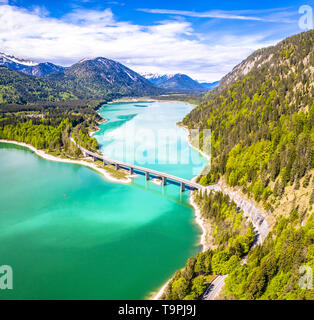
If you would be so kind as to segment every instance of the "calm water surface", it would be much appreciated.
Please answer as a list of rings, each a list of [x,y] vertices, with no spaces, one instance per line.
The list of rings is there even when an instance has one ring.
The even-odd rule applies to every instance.
[[[141,299],[146,298],[155,291],[179,268],[183,267],[187,258],[197,253],[200,230],[195,224],[192,210],[188,203],[188,193],[181,195],[177,186],[170,184],[163,188],[145,180],[141,175],[135,179],[132,185],[126,185],[107,182],[96,172],[83,166],[46,161],[23,147],[0,143],[0,265],[10,265],[13,269],[13,290],[0,291],[0,299]],[[200,171],[205,161],[197,152],[189,148],[185,131],[174,124],[191,110],[193,106],[180,103],[159,103],[138,103],[116,104],[106,106],[99,112],[108,120],[95,135],[104,154],[111,155],[113,149],[117,158],[132,158],[129,152],[123,152],[119,146],[123,131],[128,130],[134,126],[153,132],[146,147],[141,141],[136,141],[137,155],[131,162],[141,164],[146,161],[146,166],[188,178]],[[153,136],[162,128],[178,130],[177,138],[181,142],[170,141],[161,143],[161,149],[167,144],[171,149],[167,157],[174,160],[174,145],[179,152],[190,152],[196,164],[192,165],[184,161],[174,164],[164,163],[164,152],[156,152],[154,160],[151,147]]]

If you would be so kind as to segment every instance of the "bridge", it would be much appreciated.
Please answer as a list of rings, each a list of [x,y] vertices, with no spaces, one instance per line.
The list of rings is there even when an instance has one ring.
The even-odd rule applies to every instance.
[[[75,140],[71,137],[72,142],[79,148],[85,157],[91,157],[93,161],[97,161],[97,160],[101,161],[106,165],[111,165],[115,166],[116,170],[123,169],[129,170],[130,174],[132,175],[136,173],[144,174],[146,181],[150,180],[150,176],[151,177],[157,178],[161,180],[163,186],[167,185],[167,181],[180,185],[180,192],[185,192],[186,188],[190,190],[198,190],[203,189],[203,186],[199,184],[186,179],[181,178],[170,174],[139,166],[122,162],[120,161],[110,159],[94,152],[92,152],[84,148],[75,142]]]

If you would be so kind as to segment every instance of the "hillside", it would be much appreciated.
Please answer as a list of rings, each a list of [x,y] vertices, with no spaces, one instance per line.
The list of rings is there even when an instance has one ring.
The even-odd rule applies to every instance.
[[[61,72],[55,73],[47,77],[50,79],[62,83],[68,87],[74,87],[79,96],[94,96],[101,97],[98,95],[112,96],[110,95],[124,96],[126,95],[131,96],[150,95],[160,93],[160,89],[156,88],[147,80],[135,72],[121,64],[115,61],[99,57],[100,58],[83,60]]]
[[[37,77],[30,76],[4,67],[0,67],[0,103],[8,103],[27,104],[39,101],[51,101],[74,100],[79,98],[74,94],[72,89],[68,87],[64,87],[57,82]]]
[[[193,111],[184,119],[183,123],[190,128],[212,129],[212,168],[210,173],[201,179],[203,184],[215,183],[223,176],[230,186],[240,186],[244,192],[263,205],[266,211],[273,211],[280,206],[280,200],[287,189],[299,190],[301,179],[311,180],[310,173],[313,168],[313,127],[314,105],[313,99],[314,91],[313,85],[314,75],[313,71],[314,59],[313,39],[314,31],[310,31],[289,38],[272,47],[257,51],[245,61],[235,68],[233,73],[223,80],[218,93]],[[301,201],[305,207],[309,206],[310,195]],[[241,76],[249,64],[251,69],[245,76]],[[259,57],[253,66],[250,61],[254,60]]]
[[[314,56],[314,30],[288,38],[272,47],[257,51],[238,66],[222,80],[219,89],[184,119],[183,124],[189,128],[212,129],[212,163],[210,173],[201,177],[199,182],[205,185],[224,181],[230,186],[242,190],[242,195],[254,200],[259,206],[264,208],[271,230],[263,243],[255,246],[248,239],[252,240],[252,229],[246,237],[248,224],[241,225],[242,213],[228,197],[218,193],[204,194],[194,194],[203,219],[210,225],[213,247],[188,260],[185,267],[176,273],[165,290],[163,299],[199,299],[208,285],[216,275],[227,275],[224,289],[219,299],[271,299],[313,299],[314,291],[309,282],[303,282],[301,287],[299,280],[305,278],[306,268],[314,268],[313,207],[314,200],[313,177],[314,101],[313,74]]]
[[[10,69],[6,67],[0,67],[0,103],[15,103],[22,104],[31,103],[39,101],[62,101],[82,99],[104,100],[124,96],[133,96],[152,95],[160,93],[160,89],[156,88],[148,81],[133,71],[114,61],[103,58],[98,58],[93,60],[86,60],[76,64],[68,69],[53,73],[45,77],[37,77],[24,74]],[[38,65],[34,67],[41,67]]]

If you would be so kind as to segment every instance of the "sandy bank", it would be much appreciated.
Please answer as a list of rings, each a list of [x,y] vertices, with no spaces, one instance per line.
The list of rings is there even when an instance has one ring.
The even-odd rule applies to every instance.
[[[127,179],[118,179],[114,177],[113,177],[104,169],[100,168],[94,163],[82,160],[74,160],[63,158],[57,157],[49,154],[44,151],[36,149],[36,148],[28,144],[20,142],[8,140],[4,140],[0,139],[0,142],[8,143],[17,145],[28,148],[32,151],[38,156],[44,159],[51,161],[67,163],[76,164],[86,166],[98,172],[107,180],[111,182],[128,184],[132,182],[132,180],[129,176]]]

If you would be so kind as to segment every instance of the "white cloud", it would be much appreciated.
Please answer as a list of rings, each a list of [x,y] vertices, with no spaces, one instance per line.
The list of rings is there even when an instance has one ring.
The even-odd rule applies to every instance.
[[[147,9],[136,9],[139,11],[155,14],[159,14],[174,15],[190,17],[199,18],[209,18],[220,19],[239,20],[258,21],[271,22],[281,22],[290,23],[295,21],[288,18],[292,15],[295,15],[295,12],[286,11],[286,8],[280,8],[261,10],[246,10],[232,11],[216,10],[212,10],[204,12],[189,11],[179,10],[157,9]],[[252,16],[247,14],[255,14]]]
[[[188,11],[178,10],[156,9],[138,9],[138,11],[141,11],[149,13],[160,14],[180,15],[185,16],[191,17],[208,18],[230,19],[241,20],[252,20],[259,21],[263,20],[262,18],[258,17],[248,16],[238,15],[231,12],[218,10],[213,10],[205,12],[200,12]]]
[[[70,65],[85,57],[92,57],[101,56],[117,60],[138,72],[169,73],[185,73],[197,79],[212,81],[219,79],[255,49],[274,43],[267,43],[262,35],[217,37],[209,42],[203,42],[195,36],[192,24],[186,21],[164,21],[148,26],[116,21],[114,16],[110,9],[102,11],[84,10],[76,10],[60,19],[51,18],[41,14],[35,10],[31,11],[11,6],[0,6],[0,51],[20,57],[40,61],[49,61],[64,65]]]

